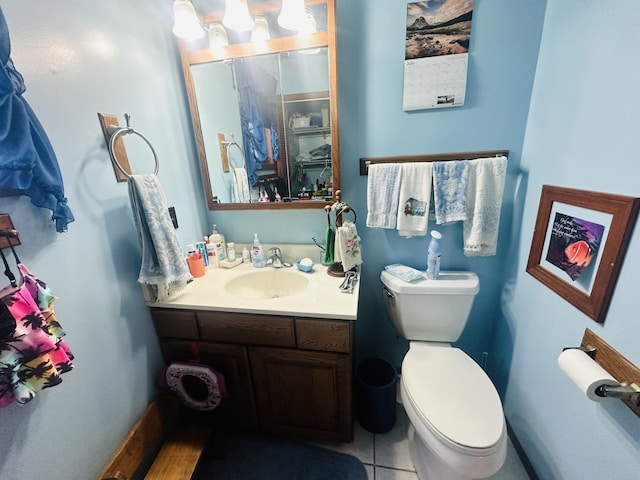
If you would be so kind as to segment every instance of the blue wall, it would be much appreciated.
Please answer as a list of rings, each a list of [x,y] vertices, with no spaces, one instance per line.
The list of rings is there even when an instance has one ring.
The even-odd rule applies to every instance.
[[[639,98],[636,89],[640,75],[632,50],[638,44],[640,7],[631,0],[618,1],[604,11],[601,3],[567,0],[517,2],[476,0],[466,106],[457,108],[407,113],[402,112],[403,44],[406,0],[338,0],[338,59],[340,71],[340,126],[344,199],[358,211],[358,228],[365,248],[358,330],[357,356],[383,355],[399,363],[405,350],[383,312],[378,275],[383,266],[396,261],[424,269],[427,239],[400,239],[395,232],[366,229],[366,177],[359,177],[358,158],[363,157],[490,149],[511,150],[498,250],[496,257],[469,259],[461,254],[462,233],[459,226],[445,227],[443,267],[478,271],[482,289],[460,343],[476,360],[489,351],[489,371],[504,398],[505,412],[542,478],[627,478],[639,468],[640,433],[638,419],[620,406],[589,403],[559,370],[555,361],[563,346],[578,344],[587,326],[637,364],[640,360],[632,342],[639,337],[640,323],[628,313],[640,311],[637,272],[630,267],[640,264],[637,234],[633,237],[605,325],[598,326],[524,272],[541,185],[546,183],[638,196],[637,167]],[[312,235],[322,239],[326,219],[323,212],[206,212],[175,45],[170,33],[171,1],[140,2],[0,1],[11,31],[14,62],[28,84],[26,97],[44,125],[57,152],[70,205],[76,217],[67,234],[55,234],[46,211],[35,208],[24,198],[0,198],[0,211],[10,213],[22,239],[20,258],[61,296],[55,308],[76,357],[76,367],[58,387],[42,393],[31,404],[0,409],[0,478],[88,479],[96,475],[154,393],[154,381],[161,362],[155,335],[137,283],[140,253],[124,184],[115,183],[95,112],[132,115],[133,125],[155,145],[160,157],[160,179],[179,219],[178,239],[185,245],[209,231],[214,221],[231,241],[248,242],[257,231],[264,242],[309,242]]]
[[[499,359],[494,366],[501,389],[506,392],[504,402],[506,414],[541,478],[556,479],[597,478],[636,479],[640,470],[640,419],[620,402],[600,404],[589,401],[557,367],[557,358],[563,347],[579,345],[585,328],[590,329],[635,364],[640,365],[639,273],[640,241],[636,225],[605,322],[597,324],[525,272],[542,184],[547,184],[640,197],[640,172],[638,164],[640,113],[640,64],[628,48],[640,43],[640,3],[630,0],[603,3],[574,0],[548,0],[547,9],[522,158],[522,168],[528,176],[522,221],[513,227],[522,232],[510,261],[516,267],[505,282],[501,319],[492,351]]]

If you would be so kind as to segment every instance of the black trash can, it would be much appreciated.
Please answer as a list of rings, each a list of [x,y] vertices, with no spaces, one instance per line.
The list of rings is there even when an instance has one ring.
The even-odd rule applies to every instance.
[[[369,358],[364,360],[357,366],[355,375],[356,379],[355,403],[356,417],[363,428],[373,433],[385,433],[393,428],[396,418],[396,397],[397,373],[395,367],[381,358]]]

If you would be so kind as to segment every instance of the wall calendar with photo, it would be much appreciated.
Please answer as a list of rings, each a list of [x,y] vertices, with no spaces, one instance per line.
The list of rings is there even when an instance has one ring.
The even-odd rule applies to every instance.
[[[403,105],[403,111],[460,106],[464,104],[466,88],[469,44],[471,35],[471,24],[474,0],[442,0],[414,2],[407,5]]]

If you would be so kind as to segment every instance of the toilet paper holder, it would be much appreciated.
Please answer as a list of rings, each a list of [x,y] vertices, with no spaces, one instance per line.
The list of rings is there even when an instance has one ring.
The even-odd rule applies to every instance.
[[[583,351],[619,382],[619,385],[602,385],[597,388],[595,392],[598,396],[605,398],[613,398],[622,400],[636,415],[640,416],[640,369],[628,360],[593,332],[587,328],[584,333],[581,345],[577,347],[567,347],[562,350],[571,349],[579,349]]]

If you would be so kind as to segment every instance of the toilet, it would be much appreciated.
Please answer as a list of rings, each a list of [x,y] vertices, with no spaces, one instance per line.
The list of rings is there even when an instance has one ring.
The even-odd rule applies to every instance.
[[[427,279],[408,283],[383,270],[381,277],[386,308],[398,333],[409,342],[409,349],[402,362],[400,385],[401,398],[410,423],[408,435],[411,457],[420,480],[444,479],[457,480],[486,478],[497,472],[505,462],[507,445],[506,424],[499,395],[490,379],[474,360],[461,350],[450,345],[460,337],[468,318],[475,296],[479,290],[479,278],[473,272],[441,272],[437,280]]]

